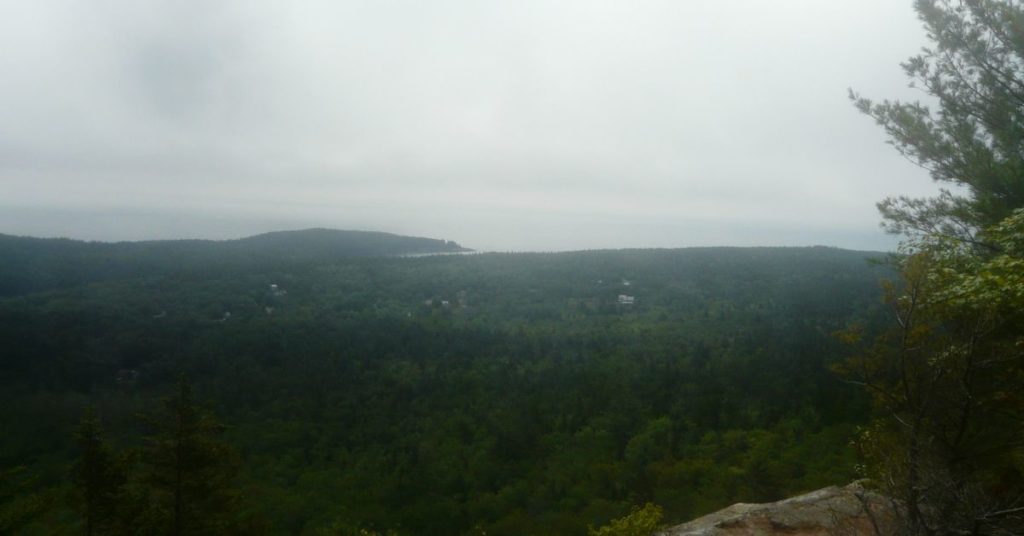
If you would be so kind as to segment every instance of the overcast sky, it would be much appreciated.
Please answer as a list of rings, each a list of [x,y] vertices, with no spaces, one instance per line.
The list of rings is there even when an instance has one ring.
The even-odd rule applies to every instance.
[[[928,43],[908,0],[580,0],[284,1],[0,0],[0,233],[110,240],[195,237],[229,238],[273,230],[319,227],[373,230],[449,239],[483,250],[557,250],[590,248],[717,245],[827,245],[863,249],[890,248],[895,241],[880,231],[874,203],[889,194],[928,195],[937,189],[925,173],[895,154],[877,125],[855,111],[845,95],[850,87],[872,97],[921,98],[907,87],[899,63]]]

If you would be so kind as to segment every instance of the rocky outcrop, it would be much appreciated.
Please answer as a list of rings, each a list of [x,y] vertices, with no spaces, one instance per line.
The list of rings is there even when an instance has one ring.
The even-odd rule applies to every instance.
[[[894,518],[889,501],[879,494],[867,490],[857,482],[845,487],[830,487],[774,503],[758,504],[739,503],[722,510],[661,532],[656,536],[765,536],[776,535],[799,536],[822,536],[885,535],[892,534]]]

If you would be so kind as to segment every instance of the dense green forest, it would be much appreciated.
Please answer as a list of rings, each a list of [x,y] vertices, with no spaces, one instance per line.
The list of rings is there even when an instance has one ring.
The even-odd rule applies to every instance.
[[[868,416],[868,400],[828,370],[846,352],[833,333],[856,324],[871,329],[885,321],[879,281],[892,274],[869,259],[881,255],[826,248],[715,248],[552,253],[323,258],[296,248],[290,263],[247,262],[222,243],[226,264],[203,270],[190,263],[151,263],[153,247],[123,254],[117,278],[61,266],[79,280],[55,279],[0,300],[0,425],[0,520],[31,534],[83,531],[83,495],[71,476],[83,456],[83,439],[100,427],[127,476],[120,511],[137,525],[160,518],[137,504],[152,483],[154,444],[179,374],[185,373],[204,414],[218,421],[217,438],[230,448],[234,476],[223,479],[234,499],[221,528],[277,534],[347,534],[361,528],[405,534],[582,534],[649,501],[663,507],[667,521],[679,521],[740,501],[764,501],[856,478],[851,438]],[[213,244],[172,243],[183,259],[207,255]]]
[[[0,296],[9,296],[58,288],[67,288],[86,283],[194,271],[209,276],[260,265],[265,270],[313,262],[330,262],[352,257],[453,253],[469,251],[454,242],[373,232],[309,229],[268,233],[235,240],[218,241],[201,240],[148,241],[108,243],[58,239],[43,239],[0,234]]]
[[[928,197],[895,196],[878,202],[884,229],[903,238],[893,255],[826,248],[718,248],[474,254],[452,241],[326,229],[273,233],[232,241],[193,240],[102,243],[0,236],[0,534],[172,535],[289,534],[322,536],[439,535],[535,535],[647,536],[663,524],[689,519],[735,502],[766,502],[855,478],[889,505],[876,516],[861,499],[876,534],[943,536],[1024,534],[1024,7],[1019,0],[914,0],[930,44],[901,65],[925,101],[877,100],[850,90],[851,103],[881,126],[893,147],[944,187]],[[729,157],[755,154],[730,145]],[[789,136],[772,121],[772,137]],[[775,187],[771,172],[757,181]]]

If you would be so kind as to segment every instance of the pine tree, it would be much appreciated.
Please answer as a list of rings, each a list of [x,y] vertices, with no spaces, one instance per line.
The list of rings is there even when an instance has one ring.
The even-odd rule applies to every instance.
[[[1021,534],[1024,529],[1024,378],[1024,7],[1019,0],[917,0],[915,6],[933,44],[903,66],[914,83],[935,99],[936,108],[917,102],[872,102],[853,94],[856,105],[885,128],[893,145],[907,158],[928,169],[935,180],[958,186],[933,199],[890,198],[879,204],[888,231],[905,234],[898,263],[902,280],[888,289],[895,322],[891,331],[878,337],[844,365],[847,377],[865,386],[874,398],[880,416],[860,439],[872,475],[898,503],[905,534]]]
[[[219,438],[224,428],[213,415],[199,406],[194,399],[191,385],[183,375],[178,382],[175,394],[165,400],[162,413],[146,419],[155,431],[146,440],[142,461],[145,466],[142,482],[150,492],[150,506],[143,523],[157,531],[175,536],[185,535],[220,534],[230,532],[236,508],[236,497],[231,486],[238,469],[237,456],[233,448]]]
[[[124,469],[116,455],[105,440],[99,421],[94,411],[90,408],[86,412],[76,430],[75,438],[79,451],[79,458],[73,467],[72,478],[78,501],[85,523],[85,534],[89,536],[110,533],[115,525],[119,504],[122,499],[126,479]]]
[[[879,204],[888,231],[916,236],[939,236],[977,243],[977,232],[1010,216],[1014,209],[1024,206],[1024,8],[1019,0],[916,0],[915,6],[933,44],[902,65],[912,84],[932,97],[931,103],[891,101],[874,102],[851,92],[857,108],[876,119],[890,137],[890,143],[903,155],[928,171],[935,181],[957,187],[933,199],[888,198]]]

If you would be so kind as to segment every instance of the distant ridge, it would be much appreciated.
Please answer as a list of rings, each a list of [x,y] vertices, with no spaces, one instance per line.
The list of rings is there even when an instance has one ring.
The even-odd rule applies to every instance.
[[[239,239],[222,241],[227,246],[250,251],[306,257],[335,256],[342,257],[365,256],[389,256],[415,254],[468,252],[473,250],[461,246],[455,242],[446,240],[405,236],[382,232],[354,231],[336,230],[321,228],[313,228],[303,230],[270,232]]]
[[[232,240],[205,240],[195,239],[124,242],[91,242],[61,238],[35,238],[0,234],[0,296],[12,296],[116,279],[205,271],[220,272],[242,269],[257,264],[270,268],[284,267],[298,263],[328,263],[350,258],[455,253],[472,251],[452,241],[399,235],[388,233],[315,228],[302,230],[272,232]]]

